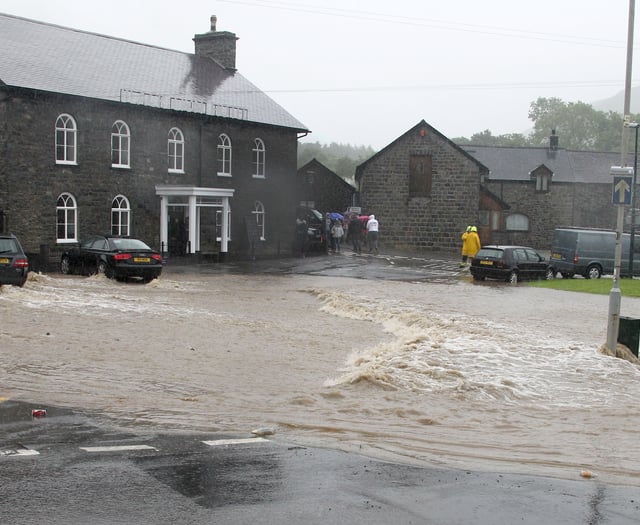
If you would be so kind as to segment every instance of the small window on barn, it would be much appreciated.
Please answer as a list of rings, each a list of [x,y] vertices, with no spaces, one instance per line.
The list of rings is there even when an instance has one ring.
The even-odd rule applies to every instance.
[[[409,178],[409,191],[410,197],[426,197],[430,196],[432,187],[432,157],[429,155],[410,155]]]
[[[506,217],[506,229],[509,231],[529,231],[529,221],[528,217],[522,214],[513,214]]]

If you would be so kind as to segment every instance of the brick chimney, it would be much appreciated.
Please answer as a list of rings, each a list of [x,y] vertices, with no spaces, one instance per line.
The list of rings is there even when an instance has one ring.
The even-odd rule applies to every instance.
[[[217,16],[211,15],[211,28],[209,32],[202,34],[196,34],[193,39],[195,43],[195,54],[204,57],[209,58],[217,62],[227,70],[236,71],[236,42],[238,39],[234,33],[216,30]]]

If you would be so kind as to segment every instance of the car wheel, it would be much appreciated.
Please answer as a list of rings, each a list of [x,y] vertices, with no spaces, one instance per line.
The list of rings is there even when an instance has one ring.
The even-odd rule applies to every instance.
[[[555,277],[556,273],[554,269],[552,268],[548,268],[546,272],[545,279],[548,280],[553,280]]]
[[[113,272],[106,262],[102,260],[98,262],[97,267],[97,273],[99,274],[103,274],[109,279],[113,278]]]
[[[512,284],[517,284],[518,280],[518,272],[514,270],[512,272],[511,270],[509,277],[508,282]]]
[[[600,278],[602,274],[602,270],[601,269],[598,265],[594,264],[591,264],[587,269],[585,276],[588,279],[596,279]]]
[[[66,255],[62,257],[61,262],[61,272],[66,275],[71,274],[71,267],[69,257]]]

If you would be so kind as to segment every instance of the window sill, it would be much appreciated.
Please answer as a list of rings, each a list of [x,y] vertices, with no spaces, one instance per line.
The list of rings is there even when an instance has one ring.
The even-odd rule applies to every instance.
[[[130,170],[131,168],[131,166],[127,165],[118,165],[112,164],[111,167],[112,169],[123,170]]]
[[[258,175],[254,174],[251,176],[255,179],[266,179],[266,176],[264,175]]]
[[[173,174],[185,174],[185,172],[184,170],[176,169],[168,169],[168,173]]]
[[[56,160],[55,163],[56,165],[73,166],[77,166],[78,164],[77,162],[73,161],[64,161]]]
[[[224,177],[231,178],[233,174],[229,173],[218,172],[217,175],[220,177]]]

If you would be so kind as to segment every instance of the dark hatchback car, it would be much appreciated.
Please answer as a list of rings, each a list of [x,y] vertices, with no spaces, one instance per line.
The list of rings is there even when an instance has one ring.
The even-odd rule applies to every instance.
[[[553,279],[553,272],[545,258],[532,248],[520,246],[486,246],[478,251],[471,263],[470,270],[474,280],[482,280],[486,278],[502,280],[516,284],[520,280]]]
[[[93,236],[81,242],[79,246],[64,252],[61,258],[61,270],[63,274],[69,274],[76,273],[86,275],[104,273],[106,277],[122,281],[132,278],[136,278],[148,282],[160,276],[163,266],[163,262],[161,254],[153,250],[141,240],[126,237],[110,236]]]
[[[22,287],[25,283],[27,279],[29,270],[29,261],[23,250],[19,241],[13,234],[0,234],[0,285],[8,284]]]
[[[318,210],[300,205],[297,209],[297,217],[303,219],[307,222],[308,230],[308,239],[307,239],[309,250],[322,249],[326,248],[324,230],[324,217]]]

